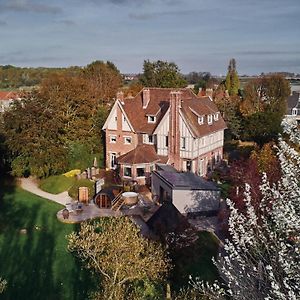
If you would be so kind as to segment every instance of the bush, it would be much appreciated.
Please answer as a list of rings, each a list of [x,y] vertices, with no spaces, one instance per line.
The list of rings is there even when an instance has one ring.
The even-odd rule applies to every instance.
[[[54,194],[58,194],[67,190],[73,185],[76,180],[74,177],[67,177],[63,175],[54,175],[56,176],[51,176],[45,179],[41,180],[39,187],[44,191]]]
[[[75,175],[77,175],[81,173],[81,170],[79,169],[74,169],[72,170],[71,170],[63,174],[64,176],[69,177],[75,177]]]
[[[89,193],[89,199],[91,199],[94,195],[94,182],[87,179],[82,179],[80,180],[76,180],[75,182],[69,190],[68,192],[70,197],[76,200],[78,200],[79,188],[80,187],[88,187]]]

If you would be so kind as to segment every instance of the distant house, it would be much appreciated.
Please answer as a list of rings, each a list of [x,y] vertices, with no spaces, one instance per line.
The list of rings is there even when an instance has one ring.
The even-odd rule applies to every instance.
[[[103,127],[106,137],[106,168],[111,169],[118,169],[120,176],[123,180],[135,180],[142,184],[146,183],[157,162],[173,165],[179,171],[193,172],[204,177],[213,166],[221,161],[223,156],[223,146],[225,123],[216,106],[210,97],[197,97],[190,89],[144,88],[134,97],[123,98],[123,93],[118,93],[116,101]]]
[[[190,172],[178,172],[170,170],[166,171],[162,170],[152,172],[152,177],[151,184],[153,197],[157,196],[159,202],[162,204],[166,202],[171,202],[177,209],[181,213],[185,215],[195,213],[205,215],[212,215],[218,212],[220,205],[220,189],[212,182],[210,182]]]
[[[300,120],[300,93],[295,91],[291,93],[293,94],[289,96],[287,100],[287,106],[286,119],[289,120],[296,120],[299,124]]]
[[[7,91],[0,91],[0,113],[2,113],[9,108],[13,101],[19,99],[19,95],[15,92]]]

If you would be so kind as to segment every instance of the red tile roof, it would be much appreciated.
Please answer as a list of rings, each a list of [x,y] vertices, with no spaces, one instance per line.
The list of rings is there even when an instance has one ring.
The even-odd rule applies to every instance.
[[[139,144],[136,148],[125,154],[117,158],[118,163],[124,164],[128,163],[129,164],[150,163],[159,161],[160,159],[155,150],[155,148],[153,145],[143,144]]]
[[[15,99],[19,97],[18,93],[10,91],[0,91],[0,101],[2,100],[6,100]]]
[[[142,101],[143,99],[143,90],[138,93],[134,98],[124,98],[123,107],[133,127],[136,132],[152,134],[170,106],[170,93],[175,90],[181,92],[182,106],[181,111],[189,124],[194,135],[198,137],[205,135],[218,130],[225,129],[227,126],[219,113],[219,121],[213,121],[212,125],[208,125],[206,118],[203,125],[198,124],[198,117],[191,110],[191,109],[199,115],[204,115],[204,116],[218,112],[216,105],[211,101],[209,97],[199,97],[193,93],[190,89],[186,88],[179,89],[169,88],[149,88],[150,92],[150,99],[147,108],[143,109]],[[156,123],[148,123],[147,115],[156,115],[157,118]]]

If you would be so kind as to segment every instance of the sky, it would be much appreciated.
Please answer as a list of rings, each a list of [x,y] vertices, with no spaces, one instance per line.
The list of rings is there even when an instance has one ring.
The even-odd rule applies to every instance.
[[[267,72],[283,71],[300,73],[300,0],[50,0],[0,0],[0,65],[10,64],[15,66],[30,67],[44,66],[49,67],[84,66],[95,60],[109,60],[115,63],[122,73],[135,73],[142,72],[144,60],[163,60],[176,62],[182,73],[208,71],[215,75],[225,74],[230,58],[236,58],[238,73],[252,75]]]

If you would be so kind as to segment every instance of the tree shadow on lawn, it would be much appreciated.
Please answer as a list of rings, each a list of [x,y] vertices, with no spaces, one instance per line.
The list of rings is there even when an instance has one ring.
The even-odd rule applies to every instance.
[[[10,184],[1,185],[0,202],[0,275],[8,281],[8,285],[6,290],[0,297],[0,299],[53,299],[57,300],[62,299],[86,299],[91,280],[90,279],[87,272],[82,270],[79,264],[70,253],[67,252],[67,241],[64,236],[74,230],[74,226],[59,223],[55,214],[59,210],[59,206],[53,203],[47,203],[47,200],[39,198],[16,187],[12,178]],[[26,203],[22,197],[28,198]]]
[[[209,232],[204,231],[202,232],[198,232],[198,239],[192,244],[186,247],[181,248],[177,249],[170,249],[170,255],[173,262],[173,267],[170,278],[172,289],[178,291],[182,288],[188,286],[189,278],[190,274],[195,280],[196,276],[202,280],[212,282],[219,279],[218,270],[214,265],[212,261],[212,257],[216,257],[218,253],[219,248],[219,244],[216,238]]]

